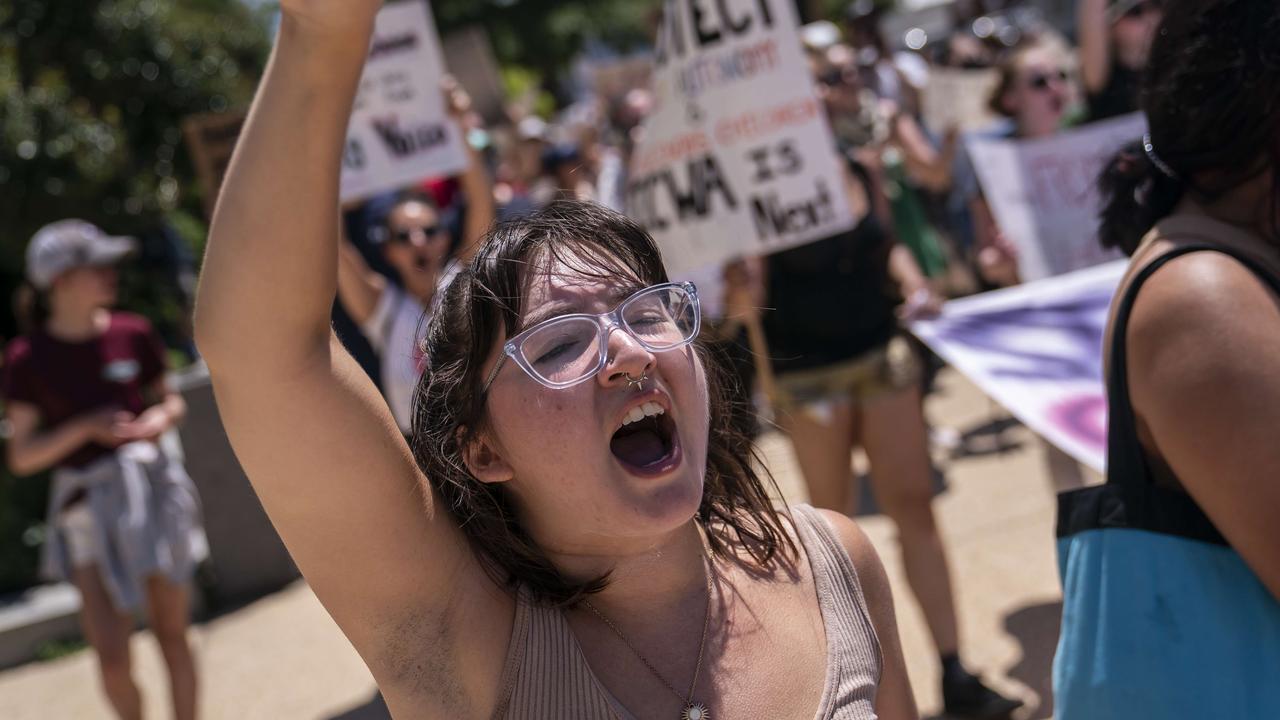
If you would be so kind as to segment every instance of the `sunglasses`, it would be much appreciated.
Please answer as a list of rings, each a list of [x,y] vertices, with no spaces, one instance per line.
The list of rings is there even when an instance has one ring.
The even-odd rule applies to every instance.
[[[1069,79],[1069,74],[1064,70],[1060,70],[1055,73],[1037,73],[1028,77],[1028,86],[1032,89],[1038,91],[1044,91],[1048,89],[1055,80],[1062,84],[1066,84]]]
[[[818,82],[827,87],[836,87],[848,85],[852,85],[850,74],[847,74],[848,71],[841,69],[832,69],[822,72],[817,78]]]
[[[390,239],[394,242],[402,244],[407,244],[411,242],[416,235],[420,233],[429,238],[442,234],[445,230],[440,224],[421,227],[397,230],[391,233]]]

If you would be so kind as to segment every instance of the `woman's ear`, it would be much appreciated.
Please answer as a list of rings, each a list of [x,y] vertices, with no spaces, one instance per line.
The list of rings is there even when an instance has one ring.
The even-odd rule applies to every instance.
[[[510,481],[514,476],[514,471],[506,461],[502,453],[488,437],[485,433],[479,433],[469,438],[464,428],[458,429],[462,458],[468,469],[475,478],[484,483],[498,483]]]

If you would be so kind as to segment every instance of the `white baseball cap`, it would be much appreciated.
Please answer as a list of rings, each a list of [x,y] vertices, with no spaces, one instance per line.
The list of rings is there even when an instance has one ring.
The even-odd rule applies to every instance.
[[[137,242],[134,238],[110,236],[96,226],[82,220],[69,219],[56,222],[41,228],[30,241],[26,253],[26,267],[28,280],[38,289],[48,289],[56,277],[69,270],[82,266],[114,264],[137,248]]]

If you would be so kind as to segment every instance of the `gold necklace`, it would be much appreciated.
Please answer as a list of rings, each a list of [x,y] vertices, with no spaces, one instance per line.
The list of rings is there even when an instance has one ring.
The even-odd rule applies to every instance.
[[[710,570],[704,554],[704,568],[707,579],[707,602],[704,620],[704,625],[700,642],[695,670],[688,692],[682,695],[656,668],[631,642],[619,628],[599,611],[589,600],[583,600],[583,605],[616,634],[653,675],[679,699],[684,705],[680,720],[710,720],[710,711],[704,704],[693,702],[693,694],[697,684],[703,659],[711,612],[711,595],[712,587]]]

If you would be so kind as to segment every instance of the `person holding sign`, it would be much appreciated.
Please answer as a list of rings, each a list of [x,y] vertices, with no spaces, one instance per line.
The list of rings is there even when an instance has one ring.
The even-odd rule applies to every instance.
[[[1160,0],[1080,0],[1078,6],[1079,52],[1081,73],[1087,98],[1089,121],[1098,121],[1138,110],[1140,83],[1143,71],[1147,64],[1153,37],[1163,15]]]
[[[1022,704],[990,690],[961,664],[954,598],[946,555],[932,510],[933,489],[920,390],[921,369],[916,355],[899,330],[898,310],[909,316],[936,310],[938,303],[907,248],[891,239],[880,219],[887,212],[869,212],[876,184],[864,167],[850,162],[846,174],[845,199],[861,222],[852,230],[817,242],[770,255],[765,260],[763,306],[773,308],[761,317],[777,388],[773,398],[779,423],[791,440],[814,506],[842,513],[851,511],[856,496],[849,462],[856,444],[866,449],[879,505],[895,524],[901,541],[908,580],[923,610],[941,660],[944,710],[954,717],[1003,718]]]
[[[849,518],[808,508],[777,510],[750,460],[751,444],[730,429],[718,379],[696,343],[701,312],[695,287],[668,281],[654,239],[632,220],[596,205],[567,200],[495,228],[447,291],[430,329],[425,375],[417,387],[411,451],[373,386],[333,335],[328,318],[337,283],[336,205],[342,140],[379,0],[283,0],[278,42],[230,169],[211,235],[197,302],[196,329],[231,442],[270,516],[312,588],[369,666],[394,716],[441,718],[686,718],[904,719],[917,717],[902,657],[888,584],[871,544]]]
[[[1280,718],[1280,445],[1275,441],[1280,412],[1280,88],[1280,3],[1251,0],[1171,0],[1153,47],[1142,100],[1150,133],[1117,155],[1103,178],[1102,240],[1133,257],[1113,303],[1107,346],[1109,413],[1107,483],[1059,496],[1058,545],[1064,591],[1063,622],[1053,674],[1058,719],[1119,720],[1123,718]]]
[[[1034,139],[1052,136],[1060,130],[1070,101],[1071,77],[1059,52],[1052,45],[1030,44],[1017,49],[1006,58],[1000,69],[1000,81],[991,98],[992,109],[1013,122],[999,131],[1003,137],[1019,139]],[[968,198],[977,250],[976,262],[980,278],[994,287],[1018,283],[1017,253],[1012,243],[1001,231],[983,195],[967,152],[956,174],[957,186]]]
[[[427,195],[419,193],[404,194],[388,211],[383,232],[374,234],[387,264],[396,272],[398,284],[371,269],[354,246],[344,241],[339,254],[338,299],[379,354],[386,397],[399,427],[406,433],[410,431],[412,394],[422,370],[423,353],[421,348],[426,329],[442,291],[474,253],[479,240],[492,223],[495,215],[491,181],[480,153],[468,144],[469,165],[460,179],[467,203],[461,238],[455,243],[437,208]],[[445,93],[451,117],[462,127],[466,127],[471,98],[451,77],[445,80]]]

